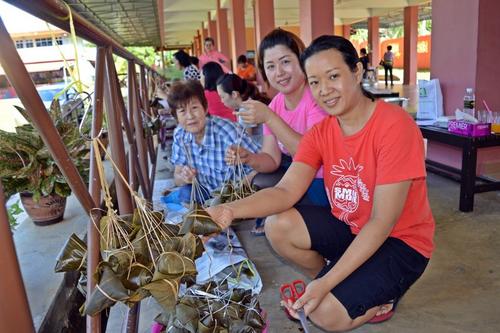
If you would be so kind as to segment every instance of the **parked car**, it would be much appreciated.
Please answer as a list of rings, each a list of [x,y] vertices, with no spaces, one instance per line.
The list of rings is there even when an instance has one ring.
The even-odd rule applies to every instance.
[[[25,123],[25,120],[13,106],[15,105],[24,107],[13,89],[9,89],[7,94],[6,92],[0,100],[0,129],[10,131],[14,131],[15,127]],[[36,87],[36,88],[47,110],[57,94],[63,91],[66,86],[65,82],[55,83],[56,84],[40,85]],[[77,102],[80,97],[77,97],[77,91],[72,87],[58,97],[60,102],[63,107],[63,112],[72,108]],[[78,113],[82,113],[78,110],[77,114],[75,118],[77,119],[81,117]]]

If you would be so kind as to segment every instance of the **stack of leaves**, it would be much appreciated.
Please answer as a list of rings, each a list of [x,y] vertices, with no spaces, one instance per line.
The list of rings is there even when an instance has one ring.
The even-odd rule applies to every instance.
[[[182,282],[192,282],[197,273],[194,260],[203,254],[204,249],[200,239],[192,233],[187,233],[179,237],[179,226],[163,224],[163,213],[157,212],[142,213],[137,209],[133,215],[118,217],[109,212],[100,219],[101,247],[101,255],[103,259],[99,264],[95,273],[97,285],[81,312],[86,315],[94,315],[118,302],[122,302],[130,306],[149,296],[153,296],[165,311],[173,309],[176,305],[179,286]],[[84,242],[72,235],[61,252],[57,259],[56,268],[57,272],[76,270],[81,271],[85,276],[85,267],[86,247]]]
[[[154,319],[166,328],[161,332],[195,333],[216,332],[238,333],[257,332],[262,332],[265,326],[265,320],[262,315],[262,311],[255,295],[253,297],[250,290],[237,289],[229,289],[225,283],[218,286],[213,283],[209,283],[203,286],[195,286],[188,288],[186,292],[180,299],[178,303],[172,311],[164,311]]]
[[[183,235],[190,232],[197,235],[208,235],[221,232],[221,228],[214,222],[210,216],[202,206],[198,203],[194,203],[192,209],[184,215],[183,220],[182,226],[179,233],[181,235]]]
[[[257,189],[251,185],[246,179],[238,180],[239,181],[228,180],[222,184],[220,188],[212,192],[213,199],[208,202],[208,206],[211,206],[234,201],[247,197],[254,193]]]

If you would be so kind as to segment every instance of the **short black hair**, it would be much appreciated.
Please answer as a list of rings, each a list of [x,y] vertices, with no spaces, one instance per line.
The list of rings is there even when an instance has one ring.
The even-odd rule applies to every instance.
[[[194,66],[198,66],[199,62],[199,58],[195,56],[190,56],[190,60],[191,64],[196,65]]]
[[[177,110],[187,105],[192,99],[196,98],[201,104],[206,111],[208,110],[208,104],[207,100],[205,96],[203,87],[198,80],[189,80],[185,81],[180,81],[173,84],[169,92],[167,101],[169,106],[170,106],[171,112],[175,119],[177,120]]]
[[[387,50],[391,51],[392,49],[392,45],[388,45],[387,48]]]
[[[367,52],[366,48],[361,48],[360,50],[360,54],[367,54]]]
[[[242,54],[243,55],[241,55],[237,58],[237,62],[238,64],[243,63],[247,63],[248,60],[246,56]]]
[[[223,75],[224,75],[224,72],[222,68],[219,63],[213,62],[207,62],[202,68],[202,72],[204,76],[204,81],[205,89],[211,91],[216,91],[217,89],[217,85],[216,83],[219,78]]]
[[[305,71],[305,64],[308,58],[320,52],[333,49],[340,52],[344,61],[352,72],[356,72],[358,62],[360,61],[356,50],[352,43],[347,39],[341,36],[327,35],[322,35],[314,40],[304,51],[301,56],[300,59],[302,70],[307,74]],[[364,95],[374,101],[373,95],[366,91],[361,84],[361,89]]]
[[[213,44],[215,45],[215,42],[213,38],[211,37],[207,37],[204,39],[204,43],[208,41],[209,41]]]
[[[184,50],[180,50],[173,54],[173,55],[177,60],[182,67],[188,67],[191,63],[190,56]]]
[[[259,46],[258,57],[258,66],[263,78],[265,82],[269,82],[265,73],[264,62],[264,55],[266,50],[273,47],[278,45],[282,45],[290,49],[297,57],[297,59],[300,59],[300,56],[305,47],[304,44],[300,38],[294,34],[281,28],[277,28],[268,33],[261,42]]]

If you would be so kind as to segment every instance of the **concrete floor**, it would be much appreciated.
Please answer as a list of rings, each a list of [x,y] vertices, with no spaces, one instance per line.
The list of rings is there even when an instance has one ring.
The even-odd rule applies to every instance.
[[[500,331],[500,192],[491,192],[476,195],[474,213],[458,212],[459,184],[433,174],[428,175],[429,198],[437,225],[435,238],[436,250],[428,268],[421,279],[412,287],[401,301],[395,316],[388,322],[376,325],[366,325],[354,331],[359,333],[372,332],[433,332],[440,333],[465,332],[491,333]],[[56,255],[71,232],[84,235],[88,219],[75,199],[70,196],[64,222],[51,226],[38,228],[28,219],[19,226],[14,235],[17,251],[35,325],[38,328],[63,275],[53,273]],[[279,286],[283,283],[303,276],[275,255],[264,237],[254,237],[249,233],[254,221],[245,221],[235,228],[250,257],[255,263],[265,285],[261,295],[261,305],[268,311],[270,326],[269,332],[299,332],[300,325],[289,321],[279,307]],[[152,320],[158,312],[158,306],[151,301],[142,301],[139,333],[148,332]],[[121,332],[126,307],[116,306],[112,310],[107,332]],[[156,179],[168,179],[172,174],[162,157],[164,153],[160,153]],[[310,332],[322,332],[317,327],[311,327]]]

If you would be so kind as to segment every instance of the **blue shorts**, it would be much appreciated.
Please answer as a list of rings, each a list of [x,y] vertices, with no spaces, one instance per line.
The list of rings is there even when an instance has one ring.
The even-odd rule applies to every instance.
[[[409,288],[421,275],[425,269],[429,260],[401,240],[390,236],[375,253],[372,257],[371,257],[349,276],[331,290],[332,294],[340,301],[347,310],[352,320],[363,315],[371,308],[400,299]],[[330,208],[314,206],[296,206],[306,224],[311,240],[311,249],[319,253],[328,261],[316,278],[324,276],[336,263],[356,236],[352,234],[349,226],[332,215]]]

